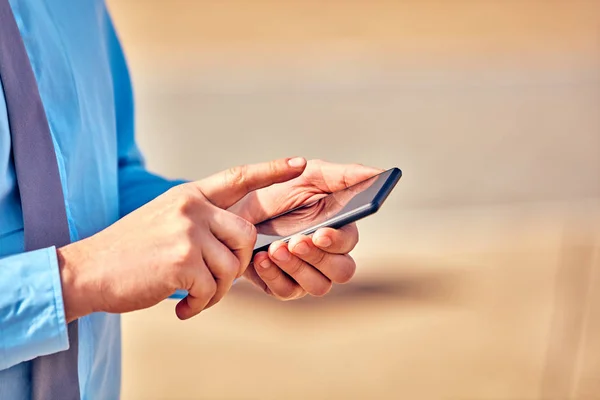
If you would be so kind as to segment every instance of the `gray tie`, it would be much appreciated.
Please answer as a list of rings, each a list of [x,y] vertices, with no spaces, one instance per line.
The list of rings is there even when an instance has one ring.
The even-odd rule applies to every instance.
[[[0,77],[6,98],[8,118],[12,140],[12,149],[23,214],[25,247],[27,251],[53,246],[59,247],[69,243],[70,238],[61,183],[53,144],[47,120],[31,65],[27,53],[8,0],[0,0]],[[42,356],[32,360],[32,400],[80,400],[77,363],[78,336],[77,321],[68,324],[68,331],[70,346],[69,350],[46,356]]]

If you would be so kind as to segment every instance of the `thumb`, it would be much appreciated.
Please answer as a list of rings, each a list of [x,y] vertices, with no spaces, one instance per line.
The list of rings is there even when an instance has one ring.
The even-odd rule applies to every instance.
[[[294,158],[286,158],[263,163],[240,166],[231,168],[194,183],[202,192],[206,198],[218,207],[226,209],[237,202],[247,194],[252,191],[278,183],[287,181],[301,175],[306,166],[306,159],[299,157]]]

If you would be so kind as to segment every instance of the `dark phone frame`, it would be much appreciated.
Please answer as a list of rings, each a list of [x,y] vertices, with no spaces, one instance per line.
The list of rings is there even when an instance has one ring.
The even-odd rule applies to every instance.
[[[350,223],[355,222],[377,212],[381,207],[402,176],[402,171],[398,168],[394,167],[349,187],[342,190],[346,190],[365,181],[384,174],[389,173],[389,176],[380,189],[371,201],[357,208],[342,214],[337,215],[329,219],[311,227],[288,236],[281,240],[286,243],[294,236],[300,234],[305,235],[309,235],[321,228],[328,227],[338,229]],[[304,207],[310,206],[310,203],[287,211],[274,217],[270,218],[262,222],[270,221]],[[271,243],[254,249],[253,255],[259,252],[268,250]]]

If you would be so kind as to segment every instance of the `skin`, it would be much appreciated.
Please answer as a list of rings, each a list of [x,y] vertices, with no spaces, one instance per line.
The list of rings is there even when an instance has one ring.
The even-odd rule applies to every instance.
[[[315,296],[323,296],[331,290],[333,283],[347,283],[355,273],[356,265],[349,253],[357,244],[359,238],[358,229],[354,223],[337,230],[329,228],[319,229],[312,237],[295,235],[288,243],[276,242],[271,245],[268,252],[258,253],[244,273],[244,277],[268,294],[282,300],[291,300],[300,298],[308,294]],[[327,194],[347,188],[381,172],[382,170],[355,164],[341,165],[318,160],[308,161],[306,169],[299,177],[252,192],[231,208],[233,212],[254,224],[286,211],[315,201]],[[300,213],[297,218],[304,218]]]
[[[257,233],[253,224],[374,175],[378,170],[357,165],[347,166],[295,158],[233,168],[202,180],[177,186],[93,236],[57,249],[66,317],[69,322],[94,312],[122,313],[151,307],[167,298],[180,288],[190,293],[177,304],[175,311],[179,319],[188,319],[220,301],[230,288],[236,278],[243,276],[272,296],[285,300],[302,297],[306,294],[323,295],[331,288],[332,282],[347,282],[355,271],[355,265],[348,253],[358,242],[358,232],[354,224],[338,230],[322,229],[311,237],[295,237],[289,244],[273,243],[268,253],[260,253],[251,259]],[[266,262],[267,268],[255,267]]]
[[[320,199],[315,202],[306,205],[285,214],[266,221],[262,222],[256,226],[259,234],[283,237],[289,236],[298,231],[298,226],[299,220],[307,226],[318,224],[337,214],[341,210],[356,196],[370,187],[376,180],[366,180],[347,189],[335,192]]]

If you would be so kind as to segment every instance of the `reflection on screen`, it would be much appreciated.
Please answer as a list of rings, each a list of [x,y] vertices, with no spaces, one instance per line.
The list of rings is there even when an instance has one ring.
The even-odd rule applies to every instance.
[[[304,231],[337,217],[359,211],[363,208],[369,206],[389,177],[392,171],[387,171],[341,191],[330,194],[310,204],[298,208],[263,222],[257,225],[258,236],[255,248],[260,248],[277,240],[281,240],[299,233],[309,233]]]

